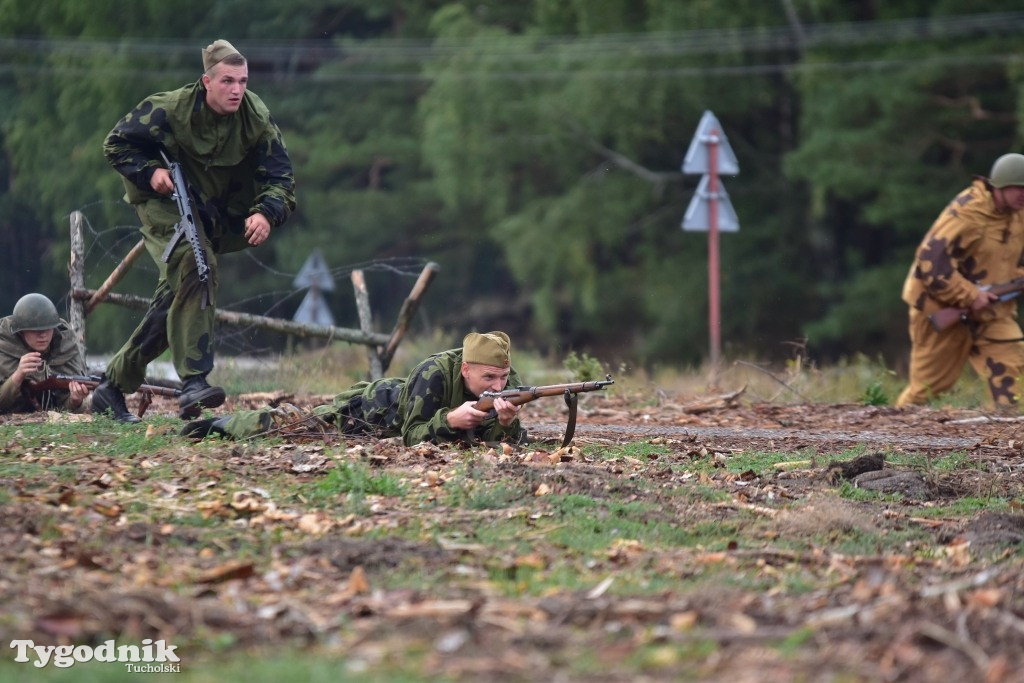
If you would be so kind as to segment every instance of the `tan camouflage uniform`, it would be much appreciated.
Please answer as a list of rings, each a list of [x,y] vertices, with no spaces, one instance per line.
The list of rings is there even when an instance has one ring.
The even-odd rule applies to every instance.
[[[213,368],[213,343],[218,276],[217,255],[246,248],[244,220],[259,211],[274,228],[284,223],[295,206],[293,168],[279,130],[262,100],[248,89],[237,112],[221,116],[206,105],[206,91],[200,80],[177,90],[150,95],[117,124],[104,142],[104,153],[110,164],[124,177],[125,199],[135,207],[143,225],[141,229],[147,250],[159,268],[160,277],[149,308],[141,323],[107,366],[106,375],[123,393],[131,393],[143,382],[146,365],[169,348],[179,378],[208,374]],[[160,259],[179,219],[175,201],[151,190],[150,180],[156,167],[163,167],[160,150],[179,163],[192,189],[194,205],[204,224],[206,257],[210,267],[211,306],[200,307],[201,289],[194,256],[188,241],[182,238],[166,264]]]
[[[370,382],[361,382],[336,396],[331,404],[315,407],[313,414],[337,425],[342,434],[369,434],[379,437],[401,436],[404,444],[411,445],[422,442],[491,441],[519,441],[523,432],[518,417],[507,427],[502,427],[495,416],[486,419],[471,435],[447,425],[447,414],[467,401],[474,401],[478,398],[466,389],[461,371],[463,357],[461,347],[430,356],[413,369],[407,378],[386,378]],[[236,438],[246,438],[269,431],[279,425],[276,417],[290,422],[292,417],[283,411],[265,410],[235,412],[224,428],[225,433]],[[506,386],[518,386],[522,381],[513,367]]]
[[[979,285],[999,283],[1024,275],[1021,260],[1024,249],[1024,216],[1019,212],[1002,212],[996,208],[990,183],[980,176],[950,203],[923,239],[904,285],[902,298],[909,306],[909,328],[912,345],[910,364],[910,382],[898,399],[897,405],[920,404],[954,387],[967,360],[986,382],[993,402],[998,405],[1013,405],[1018,399],[1017,384],[1024,368],[1024,346],[1021,329],[1016,320],[1016,300],[997,302],[970,316],[968,324],[959,324],[940,332],[932,327],[928,315],[949,306],[968,310],[979,293]]]

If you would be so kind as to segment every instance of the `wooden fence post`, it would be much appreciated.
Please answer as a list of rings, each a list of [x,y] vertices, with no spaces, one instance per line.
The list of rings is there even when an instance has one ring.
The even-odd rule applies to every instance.
[[[368,293],[363,272],[361,269],[352,270],[351,279],[354,289],[361,331],[368,333],[372,332],[372,317]],[[378,346],[368,345],[367,352],[369,367],[369,377],[371,381],[383,377],[383,369]]]
[[[71,251],[69,265],[69,277],[72,291],[85,288],[85,256],[84,237],[82,232],[83,214],[79,211],[72,211],[70,218],[70,229]],[[69,305],[69,322],[80,356],[84,361],[86,352],[85,339],[85,305],[82,300],[75,298],[72,294]]]
[[[404,302],[400,310],[396,324],[380,358],[383,372],[387,370],[396,350],[404,335],[410,322],[417,310],[422,296],[433,278],[440,270],[440,266],[433,262],[428,262],[422,271],[409,295]]]

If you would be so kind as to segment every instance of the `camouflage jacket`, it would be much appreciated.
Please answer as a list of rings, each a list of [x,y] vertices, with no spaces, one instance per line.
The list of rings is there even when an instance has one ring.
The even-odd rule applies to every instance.
[[[467,401],[474,401],[478,398],[467,390],[461,375],[462,349],[457,348],[432,355],[416,366],[407,378],[386,378],[370,382],[362,382],[336,396],[332,404],[315,410],[320,415],[334,414],[342,431],[369,431],[384,437],[401,435],[405,444],[410,445],[426,441],[436,443],[466,440],[465,431],[452,429],[446,421],[447,414]],[[502,427],[495,416],[485,420],[472,434],[475,439],[490,441],[518,439],[521,429],[518,418],[508,427]],[[508,387],[522,384],[514,367],[509,374]]]
[[[239,109],[231,114],[221,116],[205,105],[206,92],[201,80],[174,91],[157,93],[145,99],[117,123],[104,142],[104,153],[108,161],[124,178],[127,202],[137,204],[163,196],[151,191],[150,180],[155,169],[164,166],[160,153],[162,148],[171,159],[180,161],[185,176],[198,198],[200,213],[214,224],[207,229],[222,230],[231,219],[235,224],[254,213],[262,213],[274,228],[283,224],[295,207],[295,185],[291,163],[281,133],[261,99],[250,91],[246,91]]]
[[[922,241],[904,284],[902,299],[916,310],[929,314],[943,307],[969,308],[979,292],[979,285],[1001,283],[1024,275],[1021,263],[1024,246],[1024,212],[1003,212],[996,209],[991,187],[985,179],[979,178],[958,195],[940,215]],[[972,315],[980,322],[1016,316],[1016,300],[996,303]]]
[[[0,319],[0,376],[3,380],[0,390],[0,413],[17,412],[32,412],[38,407],[22,393],[21,387],[16,387],[11,379],[18,366],[22,356],[32,351],[25,343],[20,335],[12,331],[12,315]],[[26,381],[40,381],[55,374],[86,374],[86,366],[75,343],[68,323],[62,320],[55,332],[48,351],[42,354],[44,363],[42,369],[26,377]],[[40,409],[57,409],[66,408],[70,397],[69,391],[46,391],[36,397]]]

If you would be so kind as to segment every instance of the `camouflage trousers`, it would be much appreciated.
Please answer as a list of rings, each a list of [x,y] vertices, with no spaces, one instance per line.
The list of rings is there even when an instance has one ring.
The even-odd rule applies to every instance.
[[[162,260],[162,254],[174,233],[174,228],[180,218],[174,202],[169,199],[153,199],[135,207],[143,225],[141,231],[147,251],[159,268],[159,279],[148,309],[138,326],[108,364],[106,376],[125,393],[134,392],[143,381],[148,364],[169,349],[175,369],[180,378],[207,374],[213,369],[213,346],[218,273],[216,256],[207,238],[204,244],[209,267],[210,305],[201,309],[202,288],[194,255],[187,239],[181,239],[166,264]]]
[[[997,406],[1015,405],[1019,399],[1019,385],[1024,368],[1024,345],[1021,328],[1012,318],[1000,318],[974,326],[959,324],[940,332],[935,330],[924,313],[911,308],[909,328],[912,345],[909,373],[909,384],[897,399],[897,405],[922,404],[952,388],[960,377],[965,363],[970,362],[976,373],[985,381],[992,403]]]
[[[334,429],[343,434],[367,434],[382,438],[400,435],[401,431],[397,398],[405,380],[396,378],[386,378],[372,382],[360,382],[334,397],[332,403],[318,406],[309,411],[304,412],[286,403],[278,407],[234,412],[222,428],[226,433],[235,438],[246,438],[269,433],[314,433]]]

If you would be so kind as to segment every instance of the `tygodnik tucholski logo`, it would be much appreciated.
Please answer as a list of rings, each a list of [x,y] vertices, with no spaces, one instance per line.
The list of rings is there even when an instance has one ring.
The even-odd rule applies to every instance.
[[[29,656],[30,650],[34,655],[34,667],[43,668],[50,663],[59,668],[66,668],[78,663],[91,661],[124,663],[128,671],[133,673],[152,672],[180,672],[179,658],[174,652],[177,646],[166,644],[164,640],[143,639],[142,645],[116,645],[114,640],[108,640],[96,648],[86,645],[36,646],[32,640],[12,640],[9,646],[17,651],[14,661],[23,663],[32,661]]]

